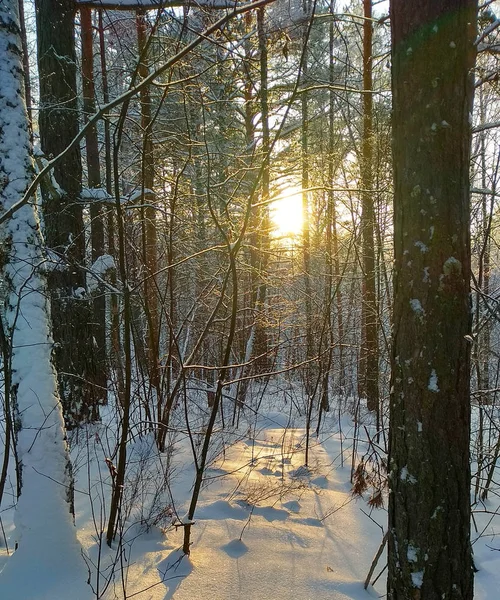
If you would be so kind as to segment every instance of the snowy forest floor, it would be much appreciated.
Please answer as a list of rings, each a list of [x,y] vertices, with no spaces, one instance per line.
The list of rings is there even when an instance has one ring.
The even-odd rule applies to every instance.
[[[104,411],[103,422],[72,432],[72,453],[75,475],[76,528],[92,583],[88,598],[154,600],[356,600],[385,596],[385,551],[379,561],[373,577],[383,571],[374,588],[364,590],[363,583],[386,530],[387,510],[371,508],[365,499],[352,496],[350,478],[354,444],[358,461],[368,450],[369,427],[354,429],[351,419],[330,413],[324,421],[320,436],[311,435],[309,467],[305,468],[305,431],[292,401],[277,407],[263,402],[259,411],[242,414],[239,427],[219,429],[213,440],[210,462],[192,530],[192,549],[190,557],[181,556],[183,528],[174,526],[187,512],[195,473],[193,455],[184,420],[180,418],[170,439],[169,451],[159,458],[151,433],[135,434],[129,445],[129,467],[119,541],[109,550],[104,539],[111,474],[106,458],[112,455],[116,433],[110,425],[114,420],[110,407]],[[500,588],[500,509],[496,495],[484,505],[476,507],[472,531],[476,568],[476,600],[497,599]],[[3,531],[0,535],[0,570],[7,561],[16,537],[11,509],[1,512]],[[38,600],[38,585],[34,580],[31,597],[20,598],[13,589],[3,589],[0,581],[1,600]],[[40,551],[52,554],[55,577],[61,549],[46,547],[40,539]],[[194,420],[191,424],[195,449],[202,441]],[[69,589],[67,598],[54,600],[75,600]]]

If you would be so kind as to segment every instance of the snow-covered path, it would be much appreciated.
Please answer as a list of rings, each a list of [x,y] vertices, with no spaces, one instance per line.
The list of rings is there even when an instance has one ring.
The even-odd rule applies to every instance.
[[[330,463],[341,453],[338,435],[313,448],[310,471],[304,470],[303,430],[265,429],[254,442],[242,440],[230,448],[224,460],[208,473],[213,482],[205,489],[195,517],[191,558],[179,560],[177,549],[182,543],[182,531],[170,533],[164,543],[164,552],[153,551],[142,554],[141,549],[151,548],[152,539],[135,542],[129,572],[129,593],[138,592],[158,582],[159,576],[165,581],[135,596],[141,600],[194,600],[266,600],[337,600],[366,598],[378,594],[364,592],[363,583],[374,555],[382,538],[382,530],[360,510],[368,510],[364,502],[353,500],[350,491],[348,468],[334,470]],[[385,512],[372,515],[384,522]]]

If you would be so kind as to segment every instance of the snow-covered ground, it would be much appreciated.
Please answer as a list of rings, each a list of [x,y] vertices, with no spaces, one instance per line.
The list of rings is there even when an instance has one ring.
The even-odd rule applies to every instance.
[[[350,479],[354,429],[350,418],[328,415],[320,437],[312,436],[309,468],[304,467],[305,432],[290,403],[277,407],[263,403],[258,417],[251,413],[243,416],[239,428],[219,429],[214,438],[211,462],[195,516],[190,557],[182,557],[183,527],[175,528],[187,511],[194,475],[192,451],[181,419],[171,439],[170,452],[158,458],[151,433],[135,434],[129,445],[130,464],[122,523],[122,542],[107,548],[101,532],[105,530],[111,473],[108,461],[116,433],[111,430],[112,414],[104,415],[103,423],[73,433],[72,455],[76,477],[75,509],[78,537],[91,582],[88,598],[155,600],[319,600],[364,599],[385,596],[385,552],[381,557],[371,580],[383,571],[375,586],[365,590],[363,585],[386,528],[386,510],[371,508],[365,500],[352,496]],[[489,513],[499,509],[495,495],[486,507],[489,512],[476,512],[473,533],[476,567],[476,600],[497,599],[500,586],[500,537],[495,537],[500,521]],[[5,600],[39,600],[42,582],[32,581],[27,595],[19,596],[16,589],[3,587],[0,574],[0,599]],[[52,563],[55,574],[64,562],[64,549],[54,547],[41,540],[48,566]],[[10,551],[15,537],[10,510],[1,515]],[[356,447],[359,459],[369,446],[362,439]],[[51,600],[73,600],[72,591]],[[0,565],[9,560],[4,546]],[[357,435],[366,437],[362,427]],[[102,574],[97,585],[97,570]]]
[[[370,564],[383,536],[382,528],[375,521],[385,522],[385,512],[370,509],[365,502],[351,495],[349,433],[329,432],[311,440],[312,448],[309,468],[304,467],[305,430],[290,426],[288,415],[279,411],[258,419],[255,430],[247,422],[222,445],[222,431],[215,442],[219,456],[206,472],[206,483],[195,515],[191,556],[182,558],[178,550],[182,544],[183,528],[167,526],[186,513],[194,472],[190,449],[182,435],[176,435],[170,467],[170,508],[162,523],[163,530],[155,525],[146,533],[134,509],[127,520],[123,561],[115,567],[114,583],[109,587],[107,598],[122,597],[122,577],[126,578],[128,595],[146,600],[203,598],[207,600],[236,599],[322,599],[367,598],[363,586]],[[76,505],[80,542],[95,563],[98,557],[95,528],[88,512],[88,497],[79,493]],[[131,460],[143,464],[136,475],[148,481],[150,498],[154,495],[155,481],[144,462],[148,442],[138,442]],[[101,561],[105,566],[116,559],[117,547],[104,550]],[[383,594],[383,579],[378,591]]]

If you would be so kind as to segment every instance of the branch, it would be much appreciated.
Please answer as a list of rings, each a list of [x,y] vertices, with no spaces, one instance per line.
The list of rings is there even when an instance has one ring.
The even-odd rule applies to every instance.
[[[500,121],[494,121],[496,122],[485,123],[477,126],[472,129],[472,133],[476,133],[487,130],[495,128],[500,127]]]
[[[483,41],[487,36],[500,26],[500,19],[496,19],[494,22],[489,25],[475,41],[475,45],[479,45],[479,43]]]
[[[89,119],[85,125],[66,148],[43,167],[35,177],[22,198],[0,216],[0,225],[4,222],[27,203],[34,194],[41,180],[83,139],[87,132],[91,128],[111,110],[129,100],[141,90],[149,85],[158,77],[173,66],[215,32],[236,16],[272,3],[275,0],[259,0],[235,8],[218,20],[204,31],[200,33],[196,39],[191,42],[160,67],[145,78],[137,85],[103,107]]]

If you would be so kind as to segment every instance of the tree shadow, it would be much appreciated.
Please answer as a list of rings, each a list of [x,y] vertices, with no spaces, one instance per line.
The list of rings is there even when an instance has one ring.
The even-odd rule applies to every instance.
[[[193,570],[193,566],[188,555],[187,557],[180,548],[173,551],[163,560],[159,564],[157,568],[162,582],[167,588],[167,592],[163,600],[171,600],[179,587],[184,580]]]

